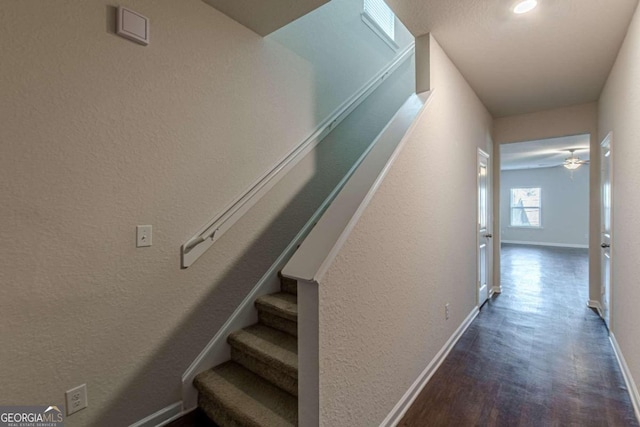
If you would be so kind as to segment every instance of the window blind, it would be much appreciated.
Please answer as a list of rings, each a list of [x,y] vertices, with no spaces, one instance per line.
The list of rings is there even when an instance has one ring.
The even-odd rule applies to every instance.
[[[368,14],[380,28],[385,33],[393,40],[395,40],[395,16],[393,12],[383,0],[364,0],[364,12]]]

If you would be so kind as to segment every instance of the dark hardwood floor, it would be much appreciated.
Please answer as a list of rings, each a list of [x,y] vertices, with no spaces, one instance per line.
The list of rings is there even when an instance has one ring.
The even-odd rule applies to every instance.
[[[601,318],[586,306],[588,298],[588,250],[512,245],[502,245],[502,293],[486,303],[477,318],[465,333],[418,397],[399,425],[410,426],[638,426],[626,387],[608,339],[608,332]]]
[[[219,426],[209,419],[204,412],[197,408],[196,410],[166,425],[166,427],[217,427]]]

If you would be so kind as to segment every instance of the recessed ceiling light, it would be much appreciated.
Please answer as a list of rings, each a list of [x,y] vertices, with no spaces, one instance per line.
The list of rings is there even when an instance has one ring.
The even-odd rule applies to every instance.
[[[524,0],[519,3],[514,7],[513,12],[517,14],[523,14],[528,12],[534,9],[537,5],[537,0]]]

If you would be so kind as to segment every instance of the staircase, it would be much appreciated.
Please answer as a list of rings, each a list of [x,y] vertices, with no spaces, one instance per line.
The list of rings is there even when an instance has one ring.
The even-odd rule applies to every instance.
[[[231,348],[231,360],[199,374],[194,378],[194,385],[199,392],[198,405],[219,427],[236,426],[296,426],[298,421],[298,401],[297,312],[297,285],[295,281],[281,277],[281,292],[262,296],[256,300],[255,305],[258,312],[259,323],[231,333],[227,340]]]

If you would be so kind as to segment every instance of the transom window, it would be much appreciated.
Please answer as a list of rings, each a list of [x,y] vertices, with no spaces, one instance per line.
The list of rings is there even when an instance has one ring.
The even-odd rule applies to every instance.
[[[362,16],[364,22],[386,42],[393,48],[397,48],[397,44],[395,42],[395,14],[383,0],[364,0],[364,10]]]
[[[529,188],[510,188],[510,226],[515,227],[541,228],[541,188],[537,187]]]

